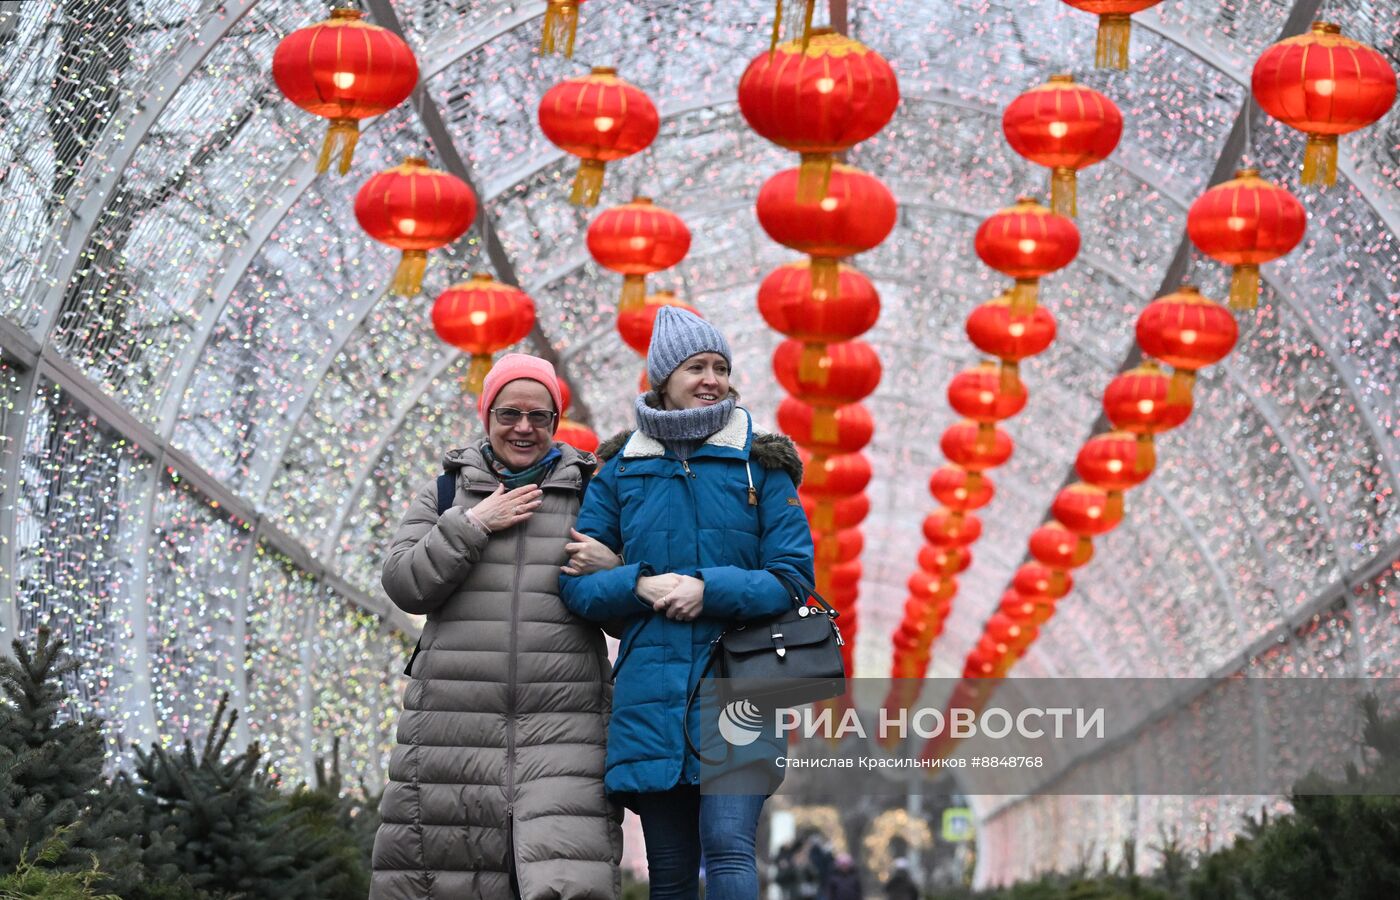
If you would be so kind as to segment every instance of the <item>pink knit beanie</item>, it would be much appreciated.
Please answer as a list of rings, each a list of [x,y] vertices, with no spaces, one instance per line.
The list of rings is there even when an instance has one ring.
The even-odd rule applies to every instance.
[[[489,412],[497,395],[509,382],[520,379],[536,380],[545,387],[552,398],[557,416],[555,420],[556,427],[562,414],[562,398],[558,380],[553,367],[548,361],[520,353],[510,353],[500,358],[486,376],[478,401],[478,411],[484,425],[489,429]]]

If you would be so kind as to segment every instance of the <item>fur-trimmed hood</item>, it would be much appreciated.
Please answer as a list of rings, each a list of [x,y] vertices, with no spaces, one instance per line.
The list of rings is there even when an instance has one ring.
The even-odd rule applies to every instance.
[[[794,444],[787,435],[754,431],[750,442],[749,457],[765,469],[785,471],[796,485],[800,486],[803,474],[803,464]],[[631,428],[617,433],[603,442],[595,453],[601,465],[626,448],[625,457],[662,455],[664,448],[657,441]],[[751,426],[751,416],[740,406],[725,427],[707,439],[706,444],[731,445],[737,437],[740,450],[745,434],[739,430]]]

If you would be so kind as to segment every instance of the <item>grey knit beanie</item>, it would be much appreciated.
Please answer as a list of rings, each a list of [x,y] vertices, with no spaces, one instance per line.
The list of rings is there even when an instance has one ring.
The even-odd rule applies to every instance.
[[[659,310],[654,321],[652,337],[647,357],[647,367],[650,386],[656,390],[686,359],[703,352],[719,353],[732,367],[731,349],[723,335],[711,324],[689,311],[673,306],[665,306]]]

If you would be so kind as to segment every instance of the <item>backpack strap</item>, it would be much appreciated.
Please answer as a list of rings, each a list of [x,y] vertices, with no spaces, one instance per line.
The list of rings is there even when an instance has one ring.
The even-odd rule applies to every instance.
[[[445,513],[452,505],[455,499],[456,487],[454,474],[445,471],[437,478],[437,509],[439,517]]]

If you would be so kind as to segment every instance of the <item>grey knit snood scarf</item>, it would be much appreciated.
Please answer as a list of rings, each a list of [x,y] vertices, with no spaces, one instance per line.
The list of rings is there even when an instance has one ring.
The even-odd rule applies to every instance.
[[[715,405],[679,410],[663,410],[661,398],[655,390],[638,395],[635,401],[636,417],[639,431],[657,440],[683,460],[698,449],[710,436],[724,427],[736,407],[736,399],[732,394]]]

